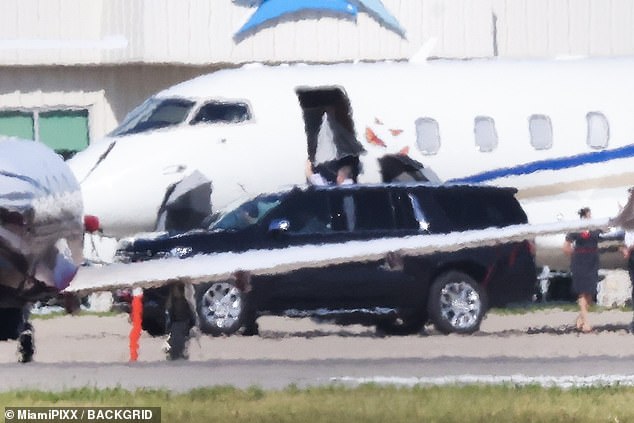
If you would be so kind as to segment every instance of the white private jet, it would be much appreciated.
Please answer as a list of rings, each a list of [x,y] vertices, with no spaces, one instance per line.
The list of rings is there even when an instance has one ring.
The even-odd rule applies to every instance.
[[[84,234],[82,200],[79,185],[73,174],[60,156],[41,143],[11,138],[0,138],[0,340],[19,339],[20,362],[31,361],[34,351],[32,329],[28,319],[30,307],[33,302],[55,296],[69,285],[83,259],[82,254]]]
[[[591,206],[594,218],[614,217],[627,200],[629,187],[634,185],[634,122],[631,115],[634,102],[634,84],[630,81],[634,68],[634,59],[587,59],[536,61],[476,60],[433,60],[421,63],[395,62],[316,65],[245,66],[204,75],[159,92],[132,111],[109,136],[92,144],[68,162],[82,186],[86,213],[98,216],[105,234],[117,237],[156,229],[159,211],[170,203],[166,195],[181,180],[211,181],[212,208],[219,209],[247,195],[306,182],[306,159],[325,171],[343,156],[357,157],[361,164],[357,178],[359,183],[415,179],[514,186],[532,224],[575,220],[578,208]],[[567,266],[568,259],[561,254],[563,236],[538,238],[538,261],[558,269]]]

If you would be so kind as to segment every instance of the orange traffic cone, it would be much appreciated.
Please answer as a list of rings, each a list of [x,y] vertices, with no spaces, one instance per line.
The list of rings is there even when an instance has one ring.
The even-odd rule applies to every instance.
[[[143,291],[141,288],[133,288],[133,296],[131,306],[131,310],[132,328],[130,332],[129,339],[130,361],[133,362],[137,361],[138,357],[139,341],[142,328],[142,323],[143,303],[142,305]]]

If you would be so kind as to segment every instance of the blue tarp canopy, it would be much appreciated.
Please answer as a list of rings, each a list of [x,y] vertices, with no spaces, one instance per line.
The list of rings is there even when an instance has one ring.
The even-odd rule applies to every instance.
[[[404,37],[405,31],[394,16],[390,14],[380,0],[357,0],[358,2],[367,12],[369,14],[390,29],[392,29],[400,35]]]
[[[250,18],[240,29],[235,35],[240,36],[247,32],[254,29],[267,22],[282,16],[307,10],[327,11],[333,13],[345,14],[356,17],[358,9],[347,0],[264,0],[253,15]]]
[[[319,11],[345,15],[356,18],[359,9],[363,10],[388,28],[398,33],[399,35],[404,36],[405,32],[398,22],[395,17],[390,14],[380,0],[263,0],[256,11],[249,19],[239,30],[235,35],[239,37],[250,31],[255,29],[268,22],[283,16],[304,11]]]

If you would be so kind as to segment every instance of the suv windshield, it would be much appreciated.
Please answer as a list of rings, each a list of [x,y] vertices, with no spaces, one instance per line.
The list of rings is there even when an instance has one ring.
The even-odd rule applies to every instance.
[[[240,230],[256,224],[272,209],[282,202],[282,194],[261,196],[249,201],[230,211],[218,219],[210,228],[212,231],[223,230]]]
[[[186,119],[195,103],[192,101],[178,98],[166,99],[161,99],[152,97],[130,112],[126,117],[120,126],[111,132],[110,136],[118,136],[142,132],[155,129],[168,127],[182,123]]]

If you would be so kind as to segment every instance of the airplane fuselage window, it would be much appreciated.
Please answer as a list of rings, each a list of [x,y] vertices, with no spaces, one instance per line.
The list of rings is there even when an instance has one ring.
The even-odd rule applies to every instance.
[[[251,114],[248,105],[244,103],[237,103],[219,102],[215,101],[204,104],[197,113],[190,123],[191,124],[206,123],[237,123],[247,121],[251,119]]]
[[[493,118],[486,116],[477,116],[474,120],[474,133],[476,146],[480,152],[490,152],[496,149],[498,142],[498,135],[495,126],[495,122]]]
[[[529,117],[529,129],[531,145],[537,150],[543,150],[550,149],[553,144],[553,132],[551,120],[548,116],[535,114]]]
[[[587,142],[588,146],[594,149],[602,149],[607,148],[609,140],[609,124],[605,114],[598,112],[590,112],[586,114],[587,126]]]
[[[441,141],[440,140],[439,126],[435,119],[425,117],[416,119],[415,123],[416,129],[416,142],[420,152],[425,155],[435,155],[439,150]]]
[[[126,117],[120,126],[113,131],[109,136],[118,136],[143,132],[176,125],[185,121],[195,103],[189,100],[178,98],[173,98],[163,99],[152,97],[130,112]]]

